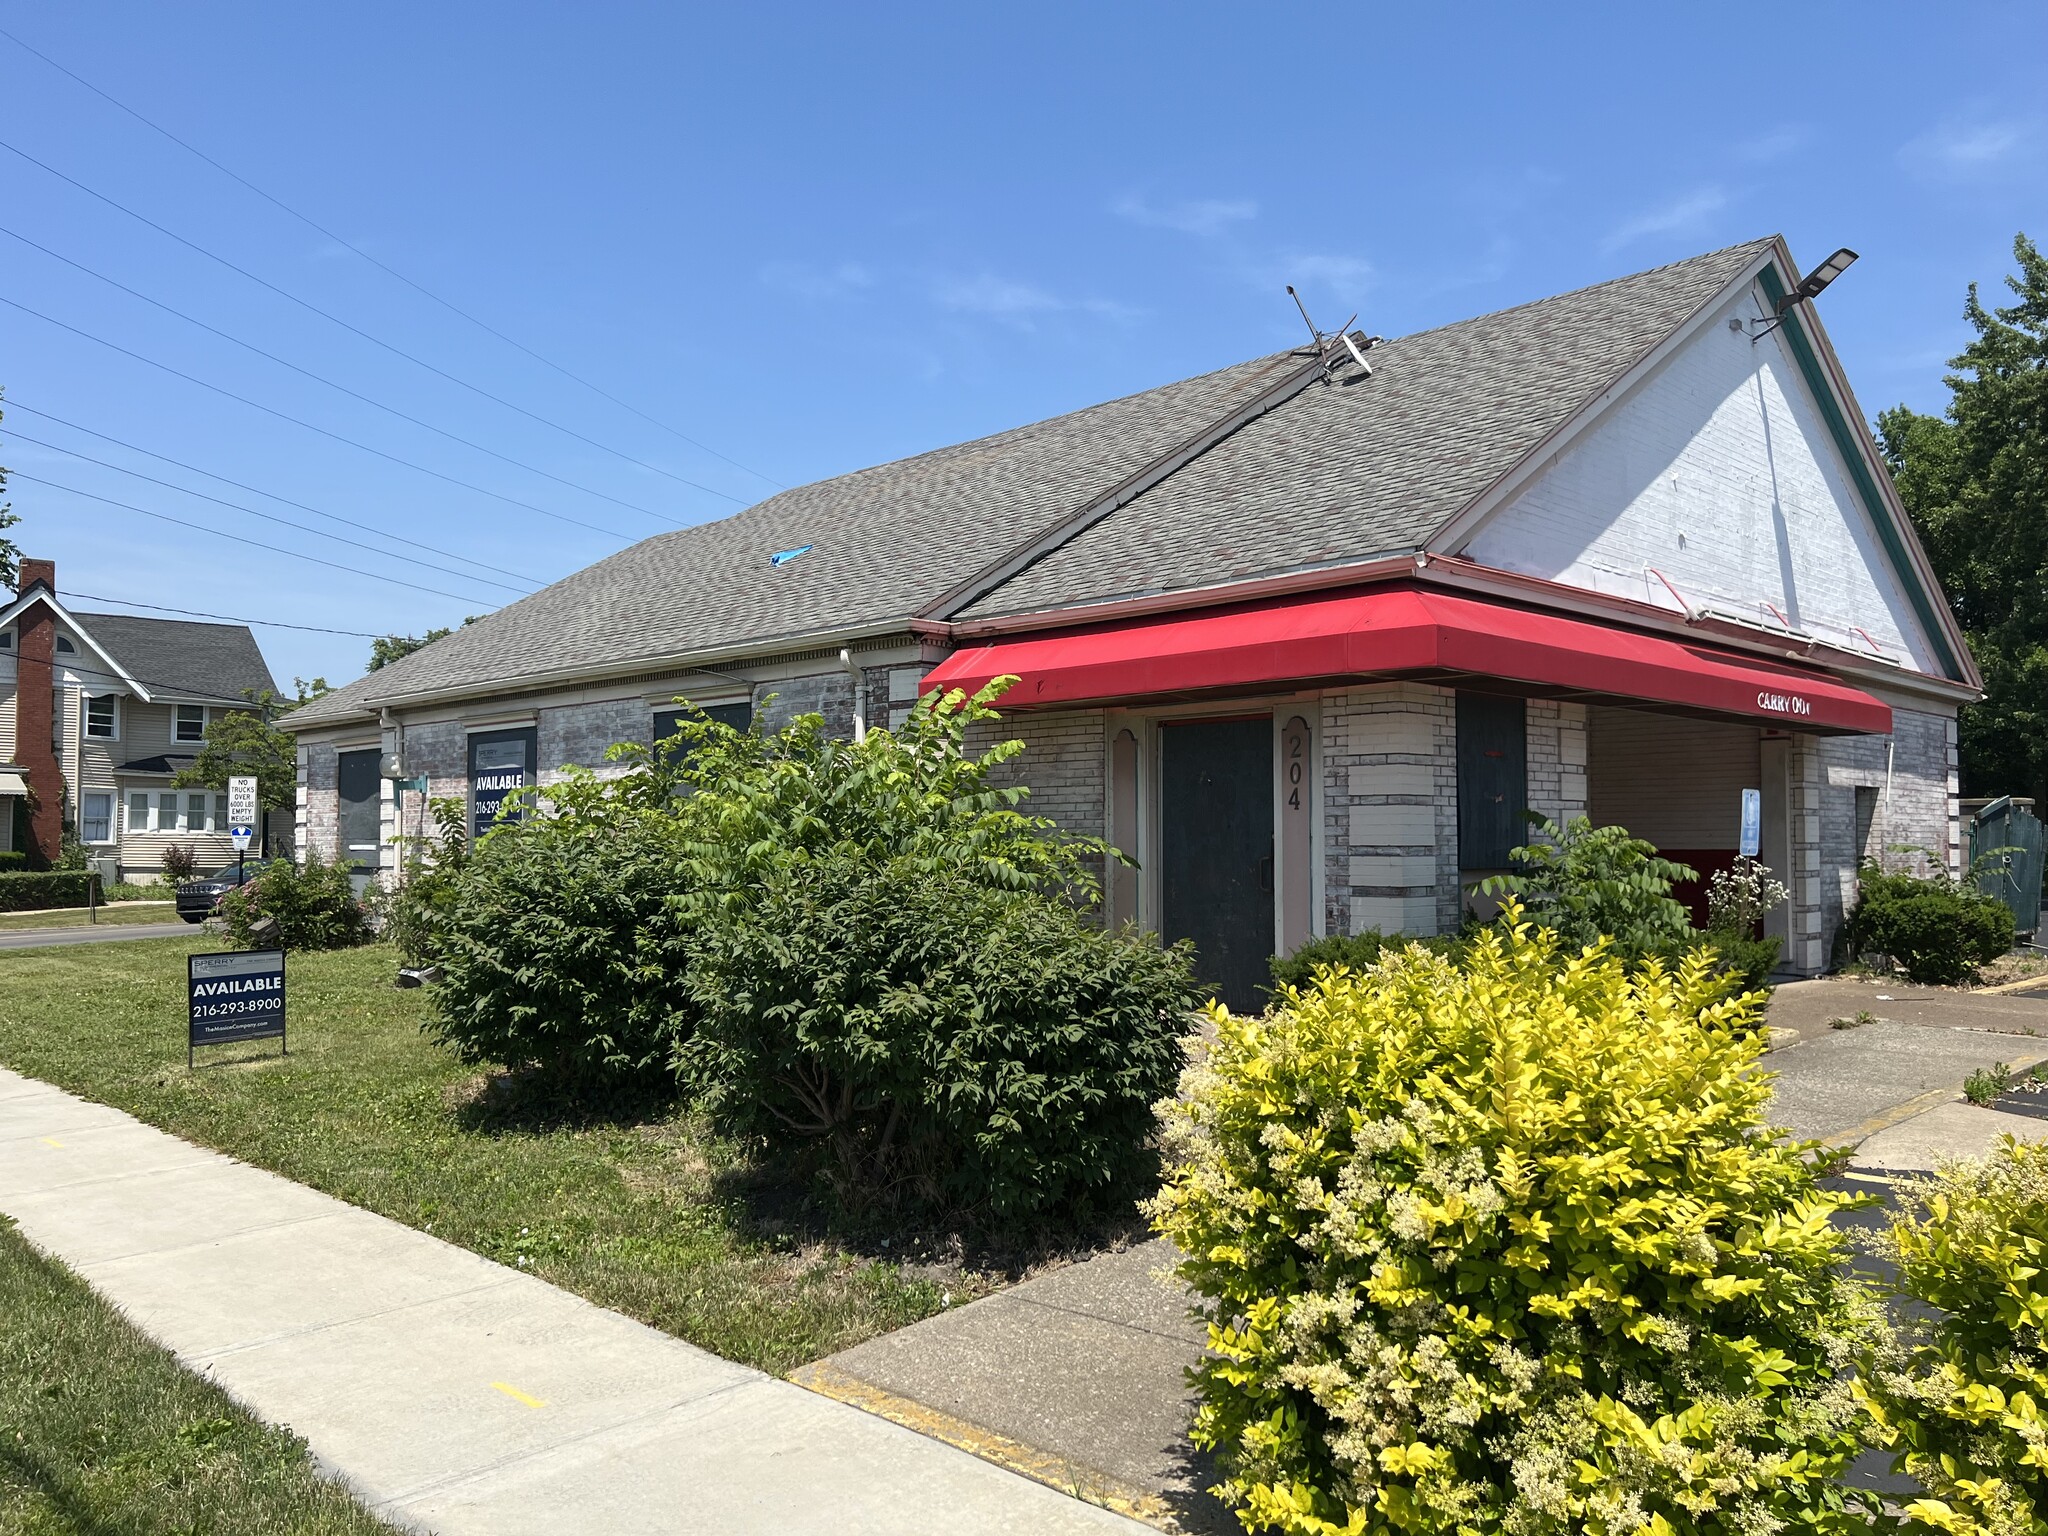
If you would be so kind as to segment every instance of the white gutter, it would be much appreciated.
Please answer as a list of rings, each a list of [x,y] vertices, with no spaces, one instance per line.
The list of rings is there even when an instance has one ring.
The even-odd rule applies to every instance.
[[[911,620],[906,616],[872,624],[811,634],[798,633],[756,638],[693,652],[613,660],[529,674],[514,678],[497,678],[470,685],[373,696],[349,712],[305,722],[304,729],[325,729],[355,720],[376,718],[381,710],[451,702],[584,683],[596,683],[622,679],[650,671],[693,671],[710,662],[757,658],[765,659],[786,651],[845,649],[856,643],[882,637],[912,635]],[[280,728],[295,729],[294,716],[302,712],[293,711],[278,718]]]

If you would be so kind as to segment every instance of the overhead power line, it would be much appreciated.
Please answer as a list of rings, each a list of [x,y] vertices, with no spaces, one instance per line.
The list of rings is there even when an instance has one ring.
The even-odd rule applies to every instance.
[[[521,508],[630,543],[633,536],[497,492],[395,455],[299,418],[153,359],[0,294],[0,303],[185,381],[322,436],[431,477]]]
[[[305,553],[194,523],[10,468],[9,480],[38,484],[169,523],[267,551],[391,585],[400,586],[465,603],[486,602],[491,600],[429,587],[392,576],[345,565]]]
[[[371,632],[360,632],[328,627],[216,614],[208,612],[171,607],[134,600],[73,591],[68,591],[63,596],[87,601],[109,603],[196,618],[263,627],[277,628],[361,638],[378,639],[384,636]]]
[[[383,350],[501,406],[638,467],[737,505],[746,505],[744,499],[674,473],[597,440],[495,394],[382,339],[302,297],[266,279],[115,200],[2,139],[1,148],[192,251]]]
[[[344,517],[158,453],[27,405],[11,394],[5,399],[5,413],[23,412],[138,454],[331,521],[359,529],[385,539],[506,576],[535,588],[545,584],[542,580],[452,551],[413,540],[361,521]],[[10,430],[0,426],[0,435]]]
[[[357,548],[381,557],[400,560],[430,570],[525,595],[524,590],[505,582],[421,560],[413,556],[399,555],[386,549],[316,528],[185,487],[9,429],[7,435],[17,441],[54,451],[85,463],[91,464],[283,526]]]
[[[197,318],[1,225],[1,234],[208,333],[358,401],[463,446],[572,489],[681,527],[681,521],[555,474],[447,430],[304,367]]]
[[[0,34],[60,73],[299,222],[467,322],[605,400],[695,448],[778,489],[786,488],[777,480],[734,459],[632,405],[481,320],[298,210],[2,27]]]

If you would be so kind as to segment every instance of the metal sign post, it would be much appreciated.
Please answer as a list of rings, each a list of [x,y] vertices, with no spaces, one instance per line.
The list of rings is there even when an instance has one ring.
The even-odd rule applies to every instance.
[[[199,1046],[278,1037],[283,1055],[288,1055],[286,1028],[285,953],[281,950],[188,955],[188,1071]]]

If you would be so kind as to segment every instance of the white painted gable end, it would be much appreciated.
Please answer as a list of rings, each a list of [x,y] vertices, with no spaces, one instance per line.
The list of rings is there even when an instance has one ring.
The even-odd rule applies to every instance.
[[[1704,608],[1749,624],[1780,625],[1848,651],[1875,652],[1914,670],[1938,676],[1943,670],[1781,332],[1756,341],[1732,324],[1770,313],[1760,290],[1749,284],[1561,450],[1555,460],[1483,521],[1457,552],[1480,564],[1677,610]]]

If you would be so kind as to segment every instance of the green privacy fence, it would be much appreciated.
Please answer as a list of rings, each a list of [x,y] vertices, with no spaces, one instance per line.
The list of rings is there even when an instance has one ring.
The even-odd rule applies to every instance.
[[[2044,857],[2044,824],[2027,809],[2014,804],[2010,796],[1996,799],[1976,811],[1971,820],[1969,839],[1970,866],[1981,890],[2003,902],[2013,911],[2019,933],[2035,933],[2040,923]]]

